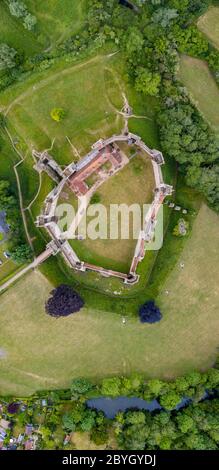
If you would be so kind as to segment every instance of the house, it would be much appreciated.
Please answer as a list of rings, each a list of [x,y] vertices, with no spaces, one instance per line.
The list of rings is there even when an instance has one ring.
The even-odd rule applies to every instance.
[[[24,445],[26,451],[27,450],[34,450],[34,444],[33,440],[30,440],[30,439],[26,441]]]
[[[29,436],[32,434],[33,430],[33,425],[31,424],[27,424],[25,427],[25,434]]]

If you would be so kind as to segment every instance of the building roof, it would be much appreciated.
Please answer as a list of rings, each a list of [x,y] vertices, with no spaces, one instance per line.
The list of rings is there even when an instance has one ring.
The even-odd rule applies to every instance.
[[[34,444],[32,440],[27,440],[24,445],[25,446],[25,450],[33,450]]]
[[[29,435],[32,433],[33,429],[33,425],[31,424],[27,424],[25,427],[25,432],[28,436]]]
[[[10,422],[2,418],[0,421],[0,427],[5,428],[3,429],[8,429],[10,425]]]

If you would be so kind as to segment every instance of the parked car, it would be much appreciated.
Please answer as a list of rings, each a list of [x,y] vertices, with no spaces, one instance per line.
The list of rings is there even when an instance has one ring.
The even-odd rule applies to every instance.
[[[4,254],[5,258],[10,259],[11,257],[10,253],[6,251],[4,251]]]

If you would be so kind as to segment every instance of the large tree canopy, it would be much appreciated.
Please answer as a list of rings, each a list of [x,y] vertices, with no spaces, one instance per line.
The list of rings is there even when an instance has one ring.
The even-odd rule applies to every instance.
[[[8,45],[3,43],[4,44],[0,44],[0,70],[3,70],[12,68],[16,65],[16,61],[15,58],[17,54],[17,51],[13,48],[9,47]]]
[[[50,315],[55,317],[66,316],[79,311],[84,305],[84,302],[80,296],[70,286],[62,284],[55,289],[51,292],[52,296],[48,300],[46,304],[46,312]]]
[[[148,302],[147,302],[140,307],[139,312],[140,321],[143,323],[153,323],[161,321],[162,315],[159,309],[155,304],[154,301],[150,301]]]

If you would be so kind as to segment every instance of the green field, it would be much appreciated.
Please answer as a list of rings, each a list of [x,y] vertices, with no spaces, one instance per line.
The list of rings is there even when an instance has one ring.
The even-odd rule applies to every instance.
[[[218,344],[218,280],[218,233],[219,217],[204,205],[196,192],[188,188],[181,173],[177,174],[175,163],[165,155],[166,164],[162,168],[165,182],[174,185],[173,200],[188,211],[187,218],[190,228],[189,236],[181,239],[172,235],[180,214],[164,206],[164,244],[159,252],[148,252],[138,268],[139,283],[130,288],[113,278],[107,279],[93,272],[77,273],[69,268],[60,255],[50,258],[37,270],[27,275],[0,296],[0,392],[27,396],[38,389],[68,387],[73,377],[83,376],[98,380],[107,375],[128,374],[138,370],[147,376],[170,379],[193,369],[204,370],[215,362]],[[156,121],[159,104],[159,98],[142,97],[127,80],[127,72],[122,51],[114,54],[116,48],[109,44],[98,52],[90,49],[77,58],[72,55],[56,57],[50,69],[26,74],[0,94],[0,109],[6,116],[9,135],[24,159],[17,169],[20,181],[28,229],[37,254],[44,250],[49,238],[45,230],[37,229],[34,224],[36,217],[41,213],[44,199],[55,185],[45,173],[39,176],[33,168],[32,150],[50,149],[49,153],[63,166],[84,156],[94,142],[120,132],[124,126],[124,119],[120,113],[125,93],[136,117],[129,119],[129,130],[141,136],[150,148],[161,148]],[[4,1],[0,3],[1,25],[0,40],[24,53],[26,58],[47,50],[56,53],[55,47],[80,30],[86,18],[86,0],[50,0],[46,1],[25,0],[28,10],[38,18],[35,32],[31,33],[24,29],[22,21],[11,16]],[[110,203],[146,203],[151,200],[154,180],[150,161],[138,155],[119,173],[98,188],[102,203],[109,207]],[[215,131],[219,135],[219,90],[205,62],[188,56],[181,56],[179,77],[187,89],[194,103]],[[73,245],[82,259],[109,268],[128,272],[136,241],[137,240],[73,241]],[[84,297],[86,309],[67,318],[55,319],[45,315],[44,305],[51,289],[61,283],[69,283]],[[1,178],[8,179],[17,193],[17,184],[13,167],[20,158],[13,149],[7,135],[0,129],[0,160]],[[138,306],[150,299],[155,299],[163,314],[163,320],[157,325],[142,325],[137,319]],[[211,8],[198,22],[198,26],[218,48],[219,42],[217,20],[219,16],[219,8]],[[0,269],[0,283],[19,268],[12,262],[5,260]],[[50,111],[56,107],[62,107],[66,113],[64,119],[58,123],[51,120]],[[59,201],[75,206],[76,200],[68,188],[64,188]],[[6,245],[0,246],[0,257],[3,261],[2,253]],[[127,317],[126,325],[122,323],[123,315]],[[181,260],[185,266],[180,268]]]
[[[65,319],[56,319],[46,316],[44,310],[44,303],[51,289],[49,282],[38,272],[33,273],[21,280],[1,297],[0,312],[0,348],[4,356],[0,360],[0,393],[29,394],[37,389],[69,386],[72,377],[85,376],[96,379],[113,374],[128,374],[135,370],[143,372],[146,376],[171,378],[194,368],[202,370],[212,365],[216,357],[218,344],[218,303],[219,299],[218,286],[218,234],[219,220],[217,215],[203,205],[195,222],[193,232],[180,258],[185,264],[184,270],[180,268],[178,263],[168,278],[158,301],[165,318],[157,325],[141,325],[137,319],[127,319],[127,323],[123,326],[121,315],[88,309]],[[170,295],[164,294],[167,288]]]
[[[20,53],[24,53],[26,58],[46,49],[50,49],[58,43],[62,42],[70,36],[78,32],[84,23],[86,15],[86,0],[54,0],[47,0],[46,2],[42,0],[26,0],[25,3],[30,13],[36,16],[37,22],[35,29],[31,32],[23,27],[22,20],[11,15],[6,2],[0,2],[0,15],[1,19],[0,42],[4,42],[13,47]]]
[[[210,7],[208,11],[202,16],[199,19],[197,23],[198,28],[205,34],[216,48],[219,48],[219,7],[214,6],[216,7]]]
[[[7,116],[17,133],[23,138],[30,149],[35,148],[42,150],[50,147],[54,138],[53,155],[62,164],[68,163],[75,159],[75,153],[71,142],[82,155],[87,151],[92,143],[102,137],[106,137],[121,129],[121,117],[117,115],[108,101],[105,93],[104,70],[106,65],[110,63],[110,59],[106,56],[98,56],[86,62],[66,68],[59,72],[50,73],[46,79],[38,80],[37,84],[29,86],[26,83],[26,89],[11,102],[10,89],[8,97],[3,93],[2,102],[8,101]],[[59,123],[53,121],[50,116],[50,112],[55,107],[61,107],[66,111],[66,117]],[[118,88],[114,91],[121,95],[120,89]]]
[[[218,111],[219,103],[219,89],[206,63],[201,60],[186,56],[181,56],[180,63],[180,72],[179,76],[181,80],[187,88],[194,103],[202,114],[216,132],[219,133],[219,115]]]
[[[22,22],[10,14],[9,9],[6,4],[6,2],[0,1],[0,16],[1,20],[0,37],[0,43],[7,43],[10,47],[14,47],[19,53],[24,53],[26,57],[39,53],[42,48],[42,43],[40,39],[35,33],[28,31],[23,27]]]
[[[45,0],[26,0],[25,2],[29,10],[33,14],[37,17],[37,31],[39,35],[43,37],[46,42],[47,47],[52,46],[55,42],[61,43],[69,36],[75,34],[83,24],[86,11],[86,0]]]

